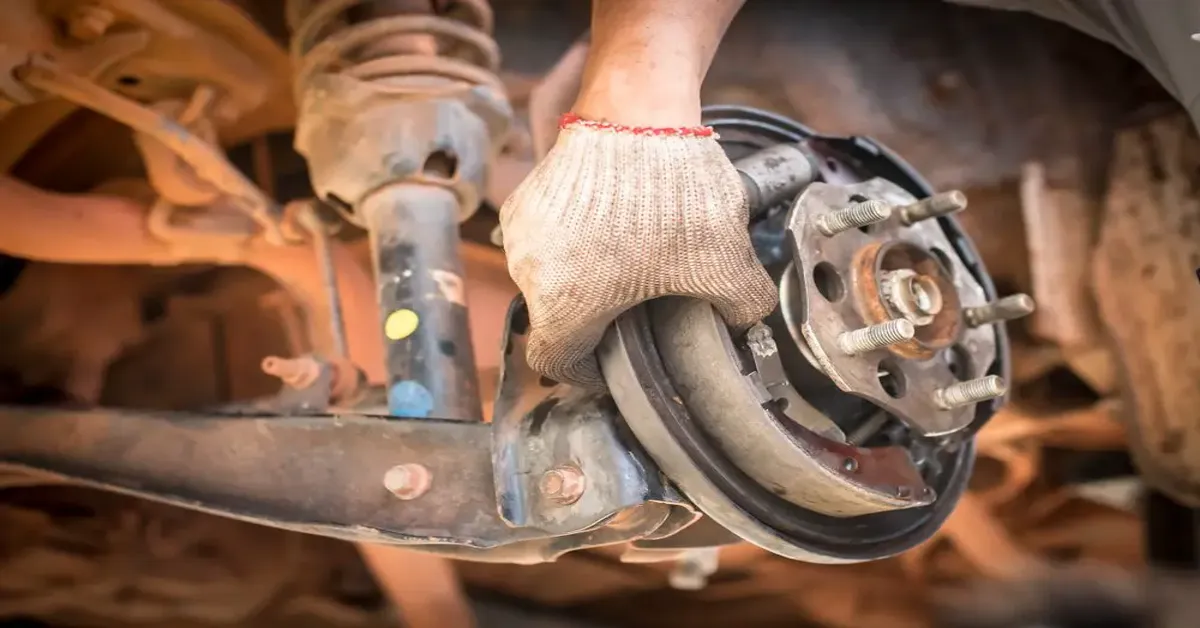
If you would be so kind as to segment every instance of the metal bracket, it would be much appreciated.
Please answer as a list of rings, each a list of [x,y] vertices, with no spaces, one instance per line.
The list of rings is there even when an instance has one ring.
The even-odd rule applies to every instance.
[[[493,459],[497,498],[503,520],[516,527],[531,527],[557,535],[610,523],[626,510],[654,501],[684,510],[682,526],[692,522],[697,514],[665,480],[631,437],[621,432],[622,421],[616,405],[607,393],[597,393],[555,383],[539,376],[525,362],[528,316],[524,300],[519,296],[511,303],[507,316],[503,360],[493,422]],[[571,486],[563,487],[564,478]]]

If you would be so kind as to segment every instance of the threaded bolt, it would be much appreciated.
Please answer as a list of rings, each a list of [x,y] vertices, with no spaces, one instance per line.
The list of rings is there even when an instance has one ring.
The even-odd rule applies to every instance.
[[[840,349],[848,355],[858,355],[912,339],[915,334],[915,328],[912,322],[905,319],[897,319],[840,334],[837,341]]]
[[[964,309],[964,317],[969,326],[976,327],[997,322],[1012,320],[1026,316],[1034,312],[1036,305],[1034,299],[1027,294],[1019,293],[1004,297],[986,305]]]
[[[539,483],[539,489],[545,498],[561,505],[568,505],[577,501],[582,495],[586,488],[586,477],[578,467],[570,465],[563,465],[546,471],[542,476]]]
[[[385,488],[401,500],[410,500],[418,498],[428,491],[432,482],[432,474],[424,465],[412,463],[394,466],[385,473],[383,480]]]
[[[304,356],[297,358],[285,358],[274,356],[269,356],[262,359],[261,366],[264,373],[277,377],[285,384],[293,388],[305,388],[313,384],[320,377],[321,371],[320,365],[311,356]]]
[[[849,207],[824,214],[818,217],[816,224],[819,231],[826,236],[832,236],[850,229],[866,226],[887,220],[891,216],[892,208],[886,202],[875,200],[869,200],[852,204]]]
[[[915,203],[899,208],[901,223],[907,226],[928,219],[952,214],[967,208],[968,200],[965,194],[958,190],[953,190],[936,194]]]
[[[1004,380],[999,376],[992,375],[984,377],[957,383],[935,391],[935,401],[938,406],[947,410],[973,404],[1003,396],[1007,391],[1007,386]]]

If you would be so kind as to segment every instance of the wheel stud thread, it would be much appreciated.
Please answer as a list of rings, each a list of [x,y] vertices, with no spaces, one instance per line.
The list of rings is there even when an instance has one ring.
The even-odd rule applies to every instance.
[[[900,208],[900,215],[902,224],[909,225],[932,218],[949,215],[965,209],[968,203],[967,197],[962,191],[953,190],[936,194],[920,201]]]
[[[1017,319],[1031,314],[1035,309],[1036,305],[1032,297],[1026,294],[1013,294],[983,306],[967,308],[964,311],[964,316],[969,326],[976,327],[997,322]]]
[[[832,236],[850,229],[866,226],[887,220],[892,215],[892,208],[886,202],[875,200],[869,200],[856,203],[843,209],[830,212],[819,216],[816,222],[817,229],[826,236]]]
[[[837,341],[840,349],[848,355],[856,355],[866,353],[912,339],[915,334],[915,327],[911,322],[905,319],[897,319],[840,334]]]
[[[944,409],[952,409],[1000,397],[1007,392],[1007,386],[1003,378],[993,375],[954,384],[936,391],[935,400],[938,406]]]

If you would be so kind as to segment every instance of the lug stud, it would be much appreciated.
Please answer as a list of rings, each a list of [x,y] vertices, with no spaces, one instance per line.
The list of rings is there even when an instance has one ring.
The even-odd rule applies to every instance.
[[[837,341],[840,349],[848,355],[855,355],[862,354],[912,339],[915,334],[915,327],[912,322],[905,319],[897,319],[840,334]]]
[[[935,401],[938,406],[946,410],[953,409],[1000,397],[1007,392],[1007,384],[1000,376],[991,375],[984,377],[957,383],[935,391]]]
[[[832,236],[851,229],[866,226],[887,220],[892,215],[892,208],[886,202],[875,200],[868,200],[852,204],[848,207],[821,215],[817,218],[816,225],[819,231],[826,236]]]
[[[968,203],[967,197],[962,191],[953,190],[936,194],[915,203],[899,208],[901,223],[908,226],[927,219],[953,214],[966,208]]]
[[[965,308],[963,314],[968,326],[975,327],[998,322],[1012,320],[1026,316],[1034,312],[1036,306],[1033,298],[1026,294],[1020,293],[1007,296],[983,306]]]

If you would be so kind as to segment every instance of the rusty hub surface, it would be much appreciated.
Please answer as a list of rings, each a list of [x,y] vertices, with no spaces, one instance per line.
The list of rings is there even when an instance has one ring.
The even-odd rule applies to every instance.
[[[935,402],[939,390],[982,375],[996,357],[996,339],[990,327],[969,328],[963,321],[963,308],[987,304],[986,293],[970,273],[935,220],[928,220],[905,225],[904,212],[892,212],[883,220],[828,236],[820,227],[820,217],[871,199],[902,209],[918,200],[892,182],[877,178],[850,185],[812,184],[797,200],[790,217],[789,230],[793,240],[799,308],[791,310],[790,328],[801,334],[795,340],[805,348],[806,356],[844,391],[864,397],[927,436],[952,433],[968,425],[974,417],[974,407],[942,408]],[[896,320],[910,321],[915,329],[911,336],[871,350],[848,353],[838,338],[857,330],[883,325]]]

